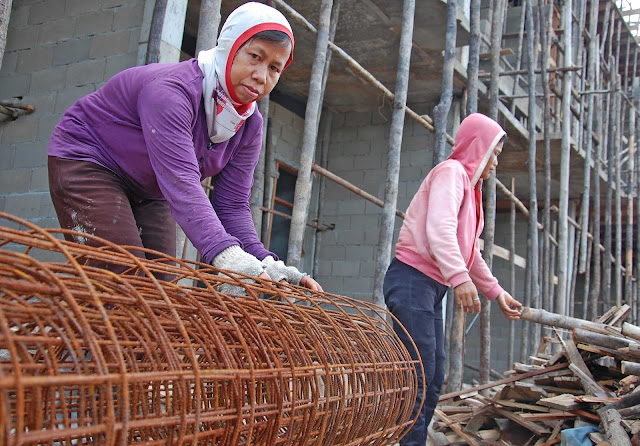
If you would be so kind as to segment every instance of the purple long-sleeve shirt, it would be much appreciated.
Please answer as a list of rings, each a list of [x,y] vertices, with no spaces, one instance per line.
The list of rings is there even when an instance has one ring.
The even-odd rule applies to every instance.
[[[203,75],[195,59],[176,64],[154,64],[131,68],[116,75],[97,91],[82,98],[69,108],[52,134],[48,154],[56,157],[93,162],[110,170],[120,177],[141,197],[168,201],[172,214],[207,263],[217,255],[228,246],[239,245],[259,259],[274,254],[266,250],[256,234],[249,205],[254,169],[260,155],[263,119],[257,109],[230,140],[216,144],[210,143],[202,97]],[[213,176],[212,207],[201,185],[201,180]]]

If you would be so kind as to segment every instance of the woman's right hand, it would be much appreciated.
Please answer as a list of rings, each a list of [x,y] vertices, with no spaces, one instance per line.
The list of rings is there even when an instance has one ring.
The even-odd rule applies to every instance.
[[[454,287],[454,291],[457,307],[467,313],[479,313],[481,309],[481,304],[477,289],[471,280]]]

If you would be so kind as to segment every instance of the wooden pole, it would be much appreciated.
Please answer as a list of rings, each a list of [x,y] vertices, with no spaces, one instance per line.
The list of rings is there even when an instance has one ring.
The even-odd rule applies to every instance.
[[[572,72],[565,72],[562,81],[562,136],[560,170],[560,195],[559,199],[557,268],[558,284],[555,299],[555,311],[560,314],[567,314],[566,301],[568,289],[568,247],[569,241],[568,218],[569,192],[571,125],[571,96]],[[573,60],[572,55],[572,0],[565,0],[563,7],[563,24],[564,66],[571,66]]]
[[[222,0],[201,0],[201,5],[200,9],[198,30],[195,56],[197,57],[198,53],[203,50],[207,50],[215,46],[221,19],[220,8]]]
[[[588,309],[591,286],[591,261],[593,250],[594,245],[593,240],[588,240],[587,246],[587,250],[586,267],[584,274],[583,302],[582,313],[582,318],[587,320],[588,316]],[[591,231],[593,231],[592,221],[587,222],[591,225]]]
[[[145,64],[156,63],[160,61],[160,50],[163,26],[167,7],[168,0],[155,0],[150,29],[150,33],[147,45],[147,50],[145,60]]]
[[[373,295],[373,303],[384,307],[383,286],[384,277],[390,261],[398,193],[398,183],[400,164],[400,157],[408,84],[414,22],[415,0],[404,0],[402,26],[399,51],[398,65],[391,126],[389,140],[389,148],[387,162],[387,174],[385,190],[384,204],[380,228],[380,234],[376,254],[376,260]]]
[[[619,100],[619,95],[616,94],[617,85],[615,76],[610,81],[612,93],[610,98],[611,106],[609,121],[609,132],[607,144],[607,155],[606,159],[607,167],[607,186],[605,198],[604,235],[604,248],[605,246],[603,269],[603,300],[605,308],[611,307],[611,293],[612,267],[611,263],[612,247],[612,215],[613,187],[615,179],[614,174],[614,169],[615,137],[617,120],[615,118],[618,114]],[[615,65],[613,57],[609,57],[610,67],[614,67]]]
[[[481,0],[470,0],[470,25],[469,48],[469,59],[467,67],[467,116],[477,111],[478,95],[478,82],[479,60],[480,13]]]
[[[571,330],[579,328],[591,328],[597,331],[602,331],[606,329],[606,325],[567,316],[562,314],[550,312],[543,309],[536,309],[528,307],[525,307],[521,313],[521,319],[553,327]]]
[[[322,81],[329,39],[329,27],[333,0],[322,0],[320,7],[319,22],[314,59],[312,67],[309,92],[305,116],[302,145],[299,164],[298,174],[296,182],[288,248],[287,263],[296,267],[301,267],[301,259],[305,227],[307,219],[312,187],[312,180],[311,171],[316,148],[319,114],[322,101]]]
[[[448,0],[447,5],[447,15],[444,56],[442,78],[442,89],[440,101],[434,110],[435,144],[433,155],[433,167],[447,158],[445,152],[447,141],[446,142],[448,116],[453,97],[453,76],[455,59],[457,24],[456,16],[457,12],[457,0]]]
[[[525,15],[527,8],[521,4],[521,8],[519,22],[518,43],[516,48],[518,49],[516,56],[516,71],[521,70],[522,66],[522,55],[525,51],[523,47],[523,43],[525,23]],[[512,95],[516,95],[518,86],[520,81],[520,74],[516,74],[516,75],[513,81]],[[511,104],[510,110],[511,114],[515,115],[516,102],[514,99]],[[531,31],[529,28],[527,31],[527,42]],[[528,73],[528,67],[527,70]]]
[[[610,444],[618,446],[631,446],[632,444],[626,431],[622,426],[622,422],[620,414],[614,409],[606,409],[606,407],[597,411],[601,418],[601,423],[605,429],[606,437]]]
[[[538,254],[539,250],[537,179],[537,127],[536,116],[537,112],[536,99],[536,86],[534,56],[535,52],[534,23],[532,0],[526,0],[527,53],[528,85],[529,99],[528,110],[529,154],[528,159],[529,181],[529,193],[530,197],[529,208],[529,223],[530,261],[529,265],[531,289],[530,299],[531,305],[537,308],[540,307],[539,264]],[[530,336],[532,342],[540,337],[536,326]]]
[[[516,281],[515,260],[516,238],[516,208],[515,204],[512,200],[510,203],[510,225],[509,250],[511,254],[509,257],[509,292],[513,297],[515,294]],[[514,364],[514,358],[515,326],[514,321],[509,320],[509,349],[507,361],[507,364]],[[525,344],[526,334],[528,331],[528,323],[526,322],[520,325],[520,359],[523,360],[526,358],[526,348]],[[515,194],[515,178],[511,177],[511,189]]]
[[[593,132],[594,103],[595,99],[594,95],[588,95],[587,102],[586,143],[585,152],[583,197],[580,210],[580,224],[582,228],[587,228],[589,219],[589,202],[590,198],[591,170],[593,139],[591,136]],[[597,51],[596,44],[596,37],[590,39],[589,45],[588,84],[590,89],[595,90],[596,80],[595,82],[596,58]],[[590,0],[589,30],[590,36],[596,36],[599,5],[599,0]],[[582,230],[580,238],[580,255],[578,271],[582,273],[586,270],[587,236],[588,231]],[[596,177],[596,181],[600,180]]]
[[[577,256],[576,249],[580,230],[571,225],[569,227],[568,246],[567,253],[568,251],[567,265],[568,273],[567,277],[568,289],[566,301],[567,303],[567,314],[574,317],[575,290],[575,286],[577,270]],[[569,205],[568,214],[570,218],[574,218],[576,213],[577,206],[575,200],[570,200]]]
[[[543,251],[544,255],[542,261],[542,308],[551,308],[551,288],[554,272],[550,267],[551,257],[550,234],[551,220],[551,205],[550,201],[551,193],[551,113],[549,75],[547,70],[549,64],[550,42],[549,35],[551,31],[551,17],[553,9],[553,4],[547,5],[541,1],[538,6],[541,28],[541,65],[543,100],[542,125],[544,145],[544,176],[543,231]],[[550,336],[550,330],[546,330],[545,336]]]
[[[269,109],[269,95],[258,101],[258,108],[263,118],[262,135],[262,146],[257,164],[254,170],[253,180],[254,180],[249,201],[253,220],[257,234],[261,234],[262,228],[263,213],[261,209],[264,203],[265,191],[265,182],[266,152]]]
[[[324,120],[324,134],[322,144],[320,159],[320,165],[324,168],[328,168],[328,156],[333,115],[330,112]],[[323,211],[323,206],[325,201],[326,185],[326,178],[323,174],[319,179],[318,193],[317,220],[318,226],[322,227]],[[317,277],[319,273],[319,252],[322,246],[323,231],[315,231],[313,262],[313,277]],[[330,41],[334,40],[338,22],[340,9],[342,0],[334,0],[330,21],[329,36]],[[329,74],[332,55],[332,51],[328,50],[327,51],[322,81],[322,98],[324,95]],[[319,104],[320,108],[318,112],[321,116],[322,110],[322,104]]]
[[[611,1],[605,1],[605,9],[603,17],[603,21],[602,32],[599,43],[600,47],[603,51],[606,47],[607,40],[609,29],[608,31],[609,25],[609,21],[611,5]]]
[[[634,213],[635,167],[636,116],[633,107],[629,107],[628,161],[627,196],[626,228],[625,229],[626,234],[625,239],[625,298],[626,302],[633,306],[634,302],[632,298],[633,272],[633,235]]]
[[[462,388],[463,376],[465,328],[465,313],[458,310],[453,299],[447,299],[447,314],[452,316],[447,318],[448,332],[450,333],[448,350],[449,356],[447,377],[449,391],[456,391]],[[466,114],[469,115],[477,111],[478,95],[479,42],[480,8],[481,0],[470,0],[470,22],[469,59],[467,67],[467,107]]]
[[[600,299],[600,293],[602,272],[600,247],[601,211],[600,182],[601,160],[601,154],[603,143],[605,143],[604,136],[605,128],[602,123],[602,119],[596,119],[596,133],[599,137],[599,141],[594,154],[593,208],[592,223],[593,245],[592,253],[593,259],[593,278],[590,289],[589,296],[589,303],[588,318],[594,318],[598,313],[598,306]],[[602,88],[602,82],[599,69],[600,65],[596,63],[596,78],[598,83],[598,87]],[[598,110],[602,117],[603,105],[603,99],[599,94],[598,99]],[[596,54],[600,54],[600,46],[598,42],[596,44]]]
[[[491,78],[489,94],[490,100],[489,115],[493,120],[498,120],[499,73],[500,69],[500,55],[505,4],[505,0],[493,0],[491,39]],[[484,257],[488,267],[492,267],[495,232],[496,192],[496,178],[494,172],[486,182],[486,198],[484,238]],[[479,380],[481,384],[488,382],[490,377],[490,345],[491,341],[490,330],[490,304],[486,296],[482,296],[482,307],[480,317],[481,339]]]
[[[615,170],[615,183],[616,187],[615,194],[615,242],[614,289],[616,306],[622,305],[622,231],[622,189],[621,166],[621,152],[623,128],[623,118],[622,120],[624,105],[622,102],[622,92],[618,89],[618,100],[619,107],[615,116],[617,123],[616,139],[614,156]],[[617,73],[617,84],[620,89],[621,83],[621,76]]]
[[[8,28],[8,25],[12,8],[12,0],[2,0],[0,7],[0,66],[1,68],[6,45],[6,40]]]

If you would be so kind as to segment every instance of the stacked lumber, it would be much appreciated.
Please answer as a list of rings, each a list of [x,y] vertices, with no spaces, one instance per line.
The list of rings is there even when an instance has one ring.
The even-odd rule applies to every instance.
[[[488,445],[541,446],[560,444],[563,438],[583,438],[579,444],[613,445],[617,446],[640,445],[640,332],[640,328],[623,321],[632,310],[628,305],[612,309],[596,321],[588,321],[559,315],[537,309],[525,308],[521,318],[552,327],[553,335],[542,338],[538,349],[527,364],[518,362],[505,375],[504,379],[442,395],[434,415],[429,445]]]

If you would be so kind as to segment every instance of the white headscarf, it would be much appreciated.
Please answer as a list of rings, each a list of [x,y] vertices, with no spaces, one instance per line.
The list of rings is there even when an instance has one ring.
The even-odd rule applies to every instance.
[[[231,138],[241,126],[243,122],[251,116],[255,110],[256,105],[254,101],[247,104],[241,104],[231,83],[230,74],[234,58],[239,48],[257,33],[271,30],[285,32],[290,38],[292,43],[291,54],[285,66],[289,65],[292,61],[294,40],[290,24],[279,11],[265,4],[254,2],[249,2],[238,7],[231,13],[225,22],[218,38],[217,46],[209,50],[201,51],[198,55],[198,64],[204,75],[203,84],[203,96],[210,140],[214,143],[222,142]]]

